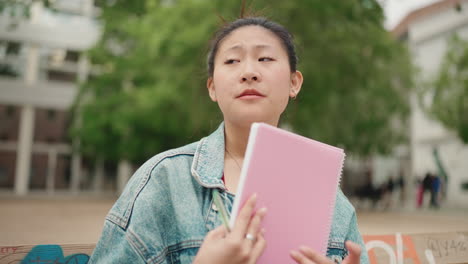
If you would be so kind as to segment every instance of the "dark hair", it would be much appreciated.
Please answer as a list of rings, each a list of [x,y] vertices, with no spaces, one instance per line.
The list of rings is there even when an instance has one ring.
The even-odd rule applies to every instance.
[[[281,41],[288,55],[289,63],[291,72],[295,72],[298,59],[296,54],[295,47],[293,41],[293,37],[285,27],[279,24],[269,20],[263,17],[248,17],[244,18],[240,18],[232,22],[225,25],[217,31],[212,41],[211,42],[210,49],[208,53],[207,64],[209,77],[213,76],[214,68],[214,62],[219,46],[223,39],[227,37],[230,33],[239,28],[246,26],[260,26],[270,31],[276,35]]]

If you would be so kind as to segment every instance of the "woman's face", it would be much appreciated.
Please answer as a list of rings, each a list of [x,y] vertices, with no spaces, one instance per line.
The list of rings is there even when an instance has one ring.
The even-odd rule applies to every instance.
[[[213,76],[208,79],[207,85],[211,99],[218,103],[226,122],[230,122],[239,125],[249,125],[253,122],[265,122],[277,126],[280,116],[287,106],[289,97],[297,96],[302,84],[302,74],[298,71],[291,74],[287,53],[277,36],[270,31],[260,26],[245,26],[232,31],[220,44],[215,59]]]

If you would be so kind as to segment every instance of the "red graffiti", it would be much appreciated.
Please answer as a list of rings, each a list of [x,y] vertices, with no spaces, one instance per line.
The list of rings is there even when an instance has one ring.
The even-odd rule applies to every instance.
[[[384,243],[388,245],[395,250],[396,263],[400,264],[406,263],[407,259],[411,259],[411,263],[420,264],[421,262],[412,239],[409,235],[404,235],[399,234],[395,235],[370,235],[362,236],[366,244],[371,241],[379,241]],[[376,255],[373,249],[367,251],[368,252],[370,263],[378,263]],[[402,262],[398,261],[400,255]],[[401,239],[397,239],[398,236]]]
[[[16,247],[0,247],[0,254],[12,254],[16,252],[18,248]]]

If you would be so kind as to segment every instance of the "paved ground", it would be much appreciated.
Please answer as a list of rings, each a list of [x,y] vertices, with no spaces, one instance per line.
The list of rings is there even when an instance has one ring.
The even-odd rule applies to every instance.
[[[17,199],[1,196],[0,201],[0,246],[27,244],[63,243],[96,243],[100,235],[105,216],[115,200],[115,197],[103,198],[97,198],[92,196],[84,197],[74,197],[66,196],[53,198],[41,196]],[[468,231],[468,209],[442,209],[438,211],[426,210],[409,210],[372,212],[362,210],[358,212],[358,220],[361,232],[365,234],[389,234],[397,232],[410,233],[444,232],[451,231]]]

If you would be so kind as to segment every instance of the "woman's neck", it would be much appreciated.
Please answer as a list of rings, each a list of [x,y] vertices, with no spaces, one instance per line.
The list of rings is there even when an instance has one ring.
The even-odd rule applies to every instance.
[[[230,192],[235,194],[237,191],[241,170],[243,163],[249,136],[250,131],[251,123],[243,126],[241,125],[237,125],[227,121],[225,121],[225,151],[224,170],[225,186]]]
[[[250,130],[252,123],[241,125],[230,122],[225,119],[225,150],[229,155],[234,157],[237,160],[243,161],[248,141]],[[272,120],[268,121],[262,121],[273,126],[277,126],[279,120]]]
[[[228,191],[235,194],[236,193],[240,177],[241,169],[243,162],[249,134],[250,129],[250,125],[245,127],[233,125],[230,123],[225,121],[225,144],[224,167],[224,173],[225,185]]]
[[[250,124],[245,126],[239,126],[225,121],[225,148],[228,153],[235,159],[239,161],[243,161],[248,140],[250,129]]]

